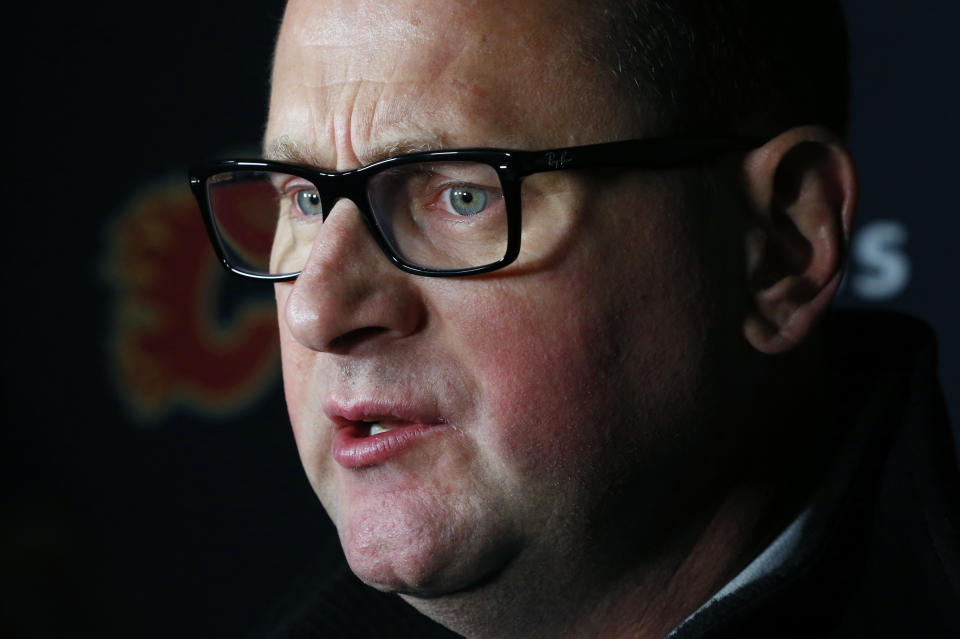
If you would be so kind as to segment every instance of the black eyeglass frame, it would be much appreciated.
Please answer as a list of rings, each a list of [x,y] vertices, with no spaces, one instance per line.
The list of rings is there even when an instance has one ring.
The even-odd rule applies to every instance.
[[[395,266],[408,273],[433,277],[457,277],[490,272],[510,265],[519,255],[521,235],[521,185],[523,178],[536,173],[602,167],[631,167],[656,170],[680,167],[706,161],[724,154],[749,151],[763,144],[766,139],[747,137],[723,137],[719,138],[653,138],[619,141],[539,151],[524,151],[493,149],[474,149],[419,152],[388,158],[360,168],[340,173],[329,173],[306,166],[266,160],[224,160],[205,163],[191,168],[189,172],[190,186],[199,204],[205,226],[220,263],[230,272],[246,278],[278,282],[295,280],[301,272],[273,275],[249,271],[232,264],[216,226],[206,189],[208,179],[217,174],[245,169],[289,174],[309,181],[318,189],[324,222],[336,202],[342,198],[350,199],[359,211],[366,226],[382,251]],[[367,197],[367,181],[382,171],[407,164],[460,161],[484,164],[494,169],[501,183],[507,219],[508,238],[504,256],[499,260],[480,266],[450,270],[425,268],[406,261],[393,250],[379,229]]]

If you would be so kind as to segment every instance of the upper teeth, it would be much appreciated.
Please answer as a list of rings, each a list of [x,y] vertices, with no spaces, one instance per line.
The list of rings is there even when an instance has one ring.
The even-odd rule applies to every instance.
[[[389,429],[384,427],[378,423],[376,422],[371,424],[369,433],[371,436],[379,434],[388,431]]]

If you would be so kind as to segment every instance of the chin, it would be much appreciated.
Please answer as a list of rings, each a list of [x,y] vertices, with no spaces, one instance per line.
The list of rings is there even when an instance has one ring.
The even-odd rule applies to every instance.
[[[379,590],[426,598],[432,598],[467,589],[483,580],[511,560],[513,544],[509,543],[507,536],[463,518],[448,517],[449,512],[399,508],[398,499],[388,506],[354,513],[344,521],[337,523],[338,534],[349,566],[361,581]]]
[[[365,535],[356,536],[351,531],[340,536],[347,561],[352,571],[365,583],[379,590],[424,596],[433,593],[438,593],[455,586],[457,579],[451,572],[449,553],[434,543],[420,539],[399,540],[395,539],[384,540]]]

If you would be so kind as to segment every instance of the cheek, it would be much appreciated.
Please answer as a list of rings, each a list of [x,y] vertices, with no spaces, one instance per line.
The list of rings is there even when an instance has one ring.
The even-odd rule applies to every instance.
[[[461,357],[476,378],[480,394],[481,449],[492,451],[491,462],[501,476],[512,478],[522,489],[603,481],[639,458],[649,460],[670,444],[666,441],[695,417],[706,338],[705,317],[709,304],[698,276],[699,268],[695,252],[671,248],[685,245],[673,229],[660,229],[651,224],[646,227],[647,233],[658,240],[642,251],[604,249],[605,260],[571,259],[568,266],[540,276],[519,278],[513,290],[507,281],[481,295],[455,319],[460,341],[465,345]]]
[[[461,336],[465,362],[475,378],[479,392],[478,437],[481,451],[490,452],[489,461],[500,477],[521,483],[524,491],[551,481],[528,481],[563,477],[577,470],[591,450],[599,450],[610,437],[611,416],[617,409],[618,386],[611,383],[610,372],[616,369],[618,335],[600,320],[607,313],[594,307],[606,303],[599,300],[584,311],[582,288],[569,280],[543,280],[540,286],[526,287],[538,294],[499,289],[475,305],[483,320],[460,316],[459,325],[474,328]]]

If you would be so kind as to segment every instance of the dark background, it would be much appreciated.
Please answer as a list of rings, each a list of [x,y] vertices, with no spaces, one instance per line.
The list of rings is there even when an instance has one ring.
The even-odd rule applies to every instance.
[[[257,342],[262,362],[241,381],[215,378],[225,352],[252,335],[244,314],[269,304],[271,291],[237,282],[186,258],[200,229],[185,190],[185,166],[195,158],[256,153],[265,117],[270,54],[283,3],[272,1],[205,3],[169,0],[156,6],[110,1],[53,6],[20,2],[7,16],[6,101],[15,105],[8,126],[4,254],[3,426],[0,441],[0,636],[237,637],[254,630],[298,580],[321,572],[332,545],[330,526],[303,477],[283,407],[276,359],[269,340]],[[860,230],[839,304],[900,309],[929,320],[941,339],[941,375],[953,415],[960,411],[960,353],[957,246],[960,228],[955,192],[958,150],[957,5],[939,2],[887,3],[849,0],[853,86],[850,142],[861,176]],[[132,348],[137,336],[154,330],[168,340],[152,350]],[[199,337],[179,348],[184,326],[193,326]],[[167,234],[167,249],[142,241]]]

